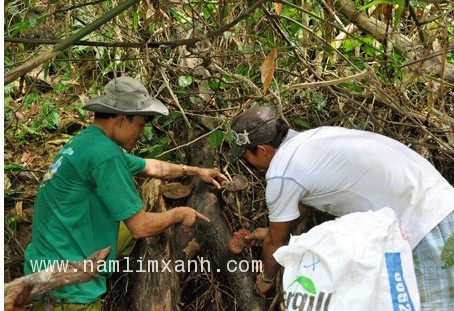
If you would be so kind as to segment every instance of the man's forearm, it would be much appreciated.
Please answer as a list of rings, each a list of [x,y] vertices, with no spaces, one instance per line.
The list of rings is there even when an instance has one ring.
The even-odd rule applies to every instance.
[[[183,216],[177,208],[160,213],[153,213],[141,211],[124,222],[135,239],[142,238],[156,235],[164,231],[173,225],[182,221]]]
[[[266,236],[263,243],[263,275],[268,279],[274,278],[278,271],[280,266],[276,261],[273,256],[274,252],[280,247],[287,244],[290,236],[290,233],[294,228],[298,222],[298,219],[287,222],[271,222]]]
[[[264,251],[263,260],[263,275],[266,279],[271,280],[275,277],[278,271],[280,266],[279,265],[276,261],[273,256],[274,252],[282,245],[276,245],[271,242],[269,238],[265,238],[263,246],[263,253]]]
[[[154,159],[146,159],[146,166],[143,172],[146,176],[162,179],[169,179],[187,176],[194,176],[198,175],[199,167],[190,166],[182,164],[176,164],[158,160]]]

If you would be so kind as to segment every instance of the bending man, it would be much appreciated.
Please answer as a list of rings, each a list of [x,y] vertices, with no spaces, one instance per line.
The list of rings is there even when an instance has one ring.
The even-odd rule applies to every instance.
[[[245,238],[253,241],[263,239],[263,273],[257,276],[256,289],[262,296],[270,289],[279,267],[272,254],[288,242],[291,231],[312,208],[337,216],[342,216],[351,213],[390,207],[394,210],[412,248],[417,279],[423,310],[454,310],[454,268],[442,269],[440,257],[441,249],[448,238],[454,234],[454,189],[428,161],[406,146],[388,137],[369,132],[338,127],[320,127],[300,133],[290,129],[284,121],[278,118],[271,107],[260,107],[245,111],[232,121],[231,129],[237,138],[231,156],[232,161],[241,157],[258,169],[266,171],[266,198],[269,214],[269,228],[257,230]]]

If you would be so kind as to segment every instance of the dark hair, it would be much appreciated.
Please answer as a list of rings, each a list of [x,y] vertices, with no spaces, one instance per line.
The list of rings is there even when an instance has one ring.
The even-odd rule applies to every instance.
[[[277,132],[275,137],[274,138],[274,139],[269,142],[262,144],[266,144],[271,146],[276,149],[278,148],[286,136],[288,132],[289,128],[288,124],[283,120],[281,119],[277,119],[276,122],[276,128]],[[253,146],[251,146],[246,148],[246,149],[251,151],[254,155],[257,154],[257,145]]]
[[[97,119],[105,119],[114,118],[120,114],[110,113],[94,112],[94,118]],[[131,123],[135,116],[135,115],[126,115],[126,116]],[[150,122],[152,121],[154,116],[146,116],[146,122]]]
[[[96,112],[95,110],[94,114],[94,118],[97,119],[105,119],[114,118],[118,115],[114,113],[110,113]]]

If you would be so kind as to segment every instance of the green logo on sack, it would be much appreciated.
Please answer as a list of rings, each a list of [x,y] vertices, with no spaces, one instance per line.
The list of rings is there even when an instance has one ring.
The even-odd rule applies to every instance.
[[[289,287],[295,283],[296,283],[300,284],[303,288],[305,290],[309,293],[315,295],[317,292],[315,285],[311,279],[302,275],[298,277],[287,287]]]
[[[313,311],[327,311],[331,301],[332,293],[325,293],[321,291],[317,293],[317,289],[314,283],[311,279],[304,275],[300,275],[288,286],[284,292],[284,306],[286,310]],[[298,284],[303,288],[305,292],[297,290],[291,291],[287,290],[296,283]]]

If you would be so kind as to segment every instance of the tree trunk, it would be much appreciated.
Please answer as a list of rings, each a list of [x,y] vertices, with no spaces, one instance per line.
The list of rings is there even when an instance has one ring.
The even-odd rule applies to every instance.
[[[216,265],[216,273],[221,273],[225,275],[231,288],[235,295],[236,303],[244,311],[265,310],[265,300],[261,298],[254,292],[255,278],[256,272],[253,271],[253,267],[249,266],[248,272],[243,272],[238,269],[241,260],[244,267],[251,264],[243,256],[232,254],[228,248],[228,244],[232,234],[222,214],[220,202],[215,192],[200,179],[194,178],[193,183],[194,189],[188,203],[188,205],[196,209],[201,213],[210,218],[211,223],[207,224],[203,223],[198,224],[193,233],[193,237],[197,243],[202,245],[208,258]],[[213,149],[209,147],[207,140],[203,139],[192,145],[190,153],[191,157],[191,165],[206,167],[214,167],[215,154]],[[186,247],[180,247],[177,249],[183,249]]]
[[[175,232],[176,228],[172,227],[157,236],[146,238],[140,241],[138,246],[139,254],[136,261],[135,270],[137,271],[133,290],[132,309],[139,311],[173,311],[177,310],[181,295],[180,290],[179,278],[175,270]],[[142,187],[142,197],[144,204],[144,210],[152,212],[163,212],[167,210],[163,197],[159,192],[161,180],[153,179],[146,182]],[[141,265],[137,264],[140,260]]]
[[[235,305],[245,311],[261,311],[265,309],[265,301],[254,293],[255,275],[253,271],[242,272],[237,269],[233,271],[239,264],[242,259],[244,266],[249,264],[243,256],[232,254],[227,247],[232,234],[222,215],[220,203],[215,191],[198,178],[194,178],[192,182],[193,190],[187,204],[212,220],[209,224],[199,220],[190,232],[184,232],[178,225],[167,230],[158,236],[144,239],[138,247],[138,259],[143,261],[142,269],[148,271],[136,273],[132,297],[132,310],[167,310],[172,311],[180,309],[181,296],[180,277],[182,280],[186,273],[212,273],[216,275],[225,275],[231,289],[235,295]],[[150,180],[142,186],[142,195],[145,208],[153,212],[161,212],[167,210],[163,197],[159,192],[161,182],[157,180]],[[193,147],[191,153],[197,156],[190,165],[213,167],[214,152],[205,141]],[[154,266],[158,266],[159,272],[153,271],[148,263],[154,261]],[[198,254],[203,260],[199,260],[197,265],[191,265]],[[184,268],[178,266],[184,264]]]

